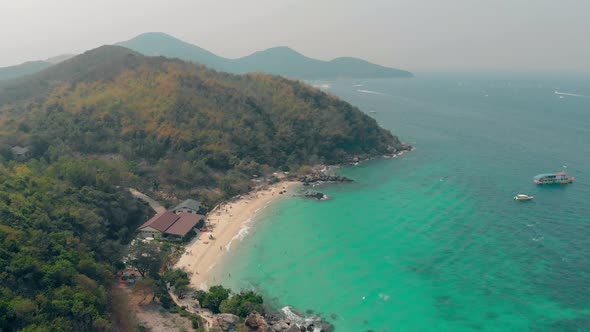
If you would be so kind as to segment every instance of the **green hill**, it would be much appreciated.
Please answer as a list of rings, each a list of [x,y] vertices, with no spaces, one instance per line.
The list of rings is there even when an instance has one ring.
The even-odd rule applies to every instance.
[[[49,68],[28,78],[4,83],[0,87],[0,107],[5,108],[4,129],[9,144],[25,145],[34,137],[47,143],[48,149],[37,153],[53,159],[64,153],[89,155],[113,154],[127,160],[150,165],[152,181],[189,190],[201,187],[224,187],[224,194],[229,195],[246,190],[249,177],[267,170],[280,168],[296,170],[301,166],[322,163],[339,163],[358,155],[378,155],[401,147],[400,141],[388,131],[379,127],[375,120],[349,104],[302,83],[264,74],[235,75],[217,72],[203,66],[160,57],[146,57],[125,48],[116,46],[103,46]]]

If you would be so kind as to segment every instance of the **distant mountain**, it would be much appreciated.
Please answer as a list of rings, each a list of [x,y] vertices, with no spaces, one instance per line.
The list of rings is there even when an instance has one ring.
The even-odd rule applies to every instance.
[[[57,56],[44,60],[26,62],[22,64],[13,66],[5,67],[0,67],[0,81],[7,80],[24,76],[36,73],[53,65],[61,62],[75,56],[70,54],[65,54]]]
[[[413,77],[413,74],[407,71],[374,64],[361,59],[349,57],[342,57],[329,61],[323,61],[307,57],[288,47],[276,47],[254,53],[238,59],[230,59],[219,56],[202,48],[185,42],[169,35],[157,32],[142,34],[132,39],[115,44],[149,56],[164,56],[202,64],[215,70],[238,74],[257,72],[279,75],[291,78],[305,79],[364,78],[404,78]],[[66,54],[39,61],[28,62],[15,66],[0,68],[0,81],[24,76],[36,73],[53,65],[71,59],[74,55]]]
[[[0,68],[0,80],[6,80],[10,79],[24,76],[32,74],[38,72],[51,66],[52,63],[45,61],[29,61],[31,62],[26,62],[22,64],[13,66],[5,67]]]
[[[132,49],[145,55],[159,55],[178,58],[187,61],[196,62],[217,70],[240,74],[252,72],[261,72],[294,78],[309,79],[356,78],[379,78],[412,77],[411,73],[407,71],[386,67],[370,63],[364,60],[355,58],[338,58],[331,61],[325,61],[309,58],[287,47],[277,47],[258,52],[238,59],[228,59],[214,54],[197,46],[185,42],[163,33],[146,33],[127,41],[116,44]]]
[[[166,34],[157,32],[151,32],[142,34],[130,40],[116,44],[143,54],[149,56],[162,56],[176,58],[187,61],[195,62],[217,70],[225,70],[230,60],[216,55],[206,50],[194,45],[185,42]]]
[[[45,61],[50,63],[52,64],[56,64],[65,61],[77,55],[74,54],[64,54],[56,56],[46,59]]]

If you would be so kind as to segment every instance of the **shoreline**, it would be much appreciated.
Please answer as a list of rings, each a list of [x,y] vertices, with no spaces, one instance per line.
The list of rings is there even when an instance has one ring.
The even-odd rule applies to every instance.
[[[174,267],[183,269],[190,275],[190,285],[196,289],[204,290],[208,289],[212,270],[220,265],[226,255],[231,249],[233,242],[240,239],[246,226],[252,222],[257,213],[272,202],[283,197],[287,197],[286,193],[292,193],[293,188],[301,183],[297,181],[282,181],[275,184],[256,189],[246,194],[241,195],[227,202],[221,203],[214,208],[206,217],[206,223],[211,226],[211,232],[201,232],[185,246],[185,251]],[[284,194],[278,193],[286,190]]]
[[[209,232],[200,232],[185,246],[185,250],[174,267],[185,270],[189,274],[191,287],[201,290],[207,290],[210,285],[213,270],[221,265],[227,253],[231,250],[232,244],[235,240],[240,240],[247,228],[257,214],[272,202],[278,199],[292,196],[294,187],[304,184],[297,180],[283,180],[274,184],[256,188],[248,193],[240,195],[228,201],[219,204],[206,215],[206,222]],[[325,166],[329,171],[345,166],[354,166],[380,157],[373,157],[356,161],[352,163],[329,166]],[[385,159],[400,157],[406,153],[414,151],[414,147],[410,146],[408,150],[397,151],[393,154],[380,156]]]

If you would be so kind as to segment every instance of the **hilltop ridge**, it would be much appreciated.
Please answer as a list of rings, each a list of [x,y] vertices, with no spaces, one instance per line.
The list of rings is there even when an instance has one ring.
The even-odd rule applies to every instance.
[[[137,36],[129,40],[114,44],[130,49],[147,56],[163,56],[201,64],[215,70],[238,74],[258,72],[283,76],[298,79],[375,78],[406,78],[413,77],[413,74],[407,71],[374,64],[362,59],[347,57],[341,57],[328,61],[319,60],[308,57],[286,46],[280,46],[258,51],[246,56],[235,59],[231,59],[220,56],[202,48],[161,32],[149,32]],[[46,60],[30,62],[15,66],[0,68],[0,81],[7,80],[37,73],[56,64],[70,59],[74,56],[67,54],[50,58]]]
[[[236,59],[227,59],[163,33],[145,33],[129,40],[117,44],[137,51],[147,55],[161,55],[199,63],[217,70],[240,74],[254,72],[261,72],[294,78],[311,79],[351,78],[376,78],[413,77],[411,73],[403,70],[376,65],[364,60],[355,58],[344,58],[349,60],[344,63],[338,58],[331,61],[324,61],[310,58],[286,46],[273,47]]]

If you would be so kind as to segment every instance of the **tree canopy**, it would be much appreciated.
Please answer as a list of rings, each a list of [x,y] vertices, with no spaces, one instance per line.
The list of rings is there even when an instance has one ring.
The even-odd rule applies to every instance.
[[[382,154],[401,145],[400,141],[388,131],[380,127],[375,120],[351,105],[304,83],[264,74],[234,75],[214,71],[202,66],[159,57],[146,57],[120,47],[105,46],[59,64],[29,79],[0,87],[0,107],[6,110],[0,121],[0,145],[28,145],[32,147],[34,157],[54,160],[64,155],[85,155],[114,158],[128,162],[133,172],[163,190],[221,189],[225,198],[248,190],[251,176],[278,169],[295,170],[304,165],[340,163],[353,156]]]
[[[111,325],[111,307],[109,291],[114,271],[113,265],[119,260],[122,245],[130,239],[136,226],[143,220],[146,208],[124,191],[106,185],[94,177],[92,181],[75,174],[83,174],[87,163],[63,160],[50,166],[38,160],[25,164],[0,165],[0,250],[0,330],[8,331],[17,330],[51,331],[100,330]],[[103,170],[103,175],[108,176],[108,166],[98,163],[94,166]]]

